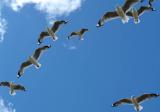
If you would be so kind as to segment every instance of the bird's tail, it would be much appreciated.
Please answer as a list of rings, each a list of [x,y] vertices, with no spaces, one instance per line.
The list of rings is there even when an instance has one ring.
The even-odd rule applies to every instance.
[[[128,16],[124,16],[126,17],[122,18],[122,22],[123,24],[128,23],[129,19],[129,17]]]
[[[12,96],[16,95],[16,92],[13,90],[12,90],[8,93]]]
[[[134,109],[138,112],[139,112],[144,108],[140,105],[136,108],[135,106]]]
[[[140,19],[135,19],[134,22],[136,24],[140,23]]]

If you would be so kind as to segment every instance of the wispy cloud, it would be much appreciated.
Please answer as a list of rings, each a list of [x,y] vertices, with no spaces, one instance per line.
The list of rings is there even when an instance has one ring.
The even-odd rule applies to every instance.
[[[63,47],[68,49],[71,50],[76,50],[77,49],[76,45],[71,45],[71,43],[63,43]],[[72,44],[73,44],[73,43],[72,42]]]
[[[11,103],[6,103],[1,97],[0,100],[0,112],[15,112],[17,111],[13,108],[13,104]]]
[[[0,41],[1,43],[4,39],[4,34],[6,33],[7,25],[7,20],[6,22],[5,18],[2,17],[2,10],[3,4],[0,4]]]

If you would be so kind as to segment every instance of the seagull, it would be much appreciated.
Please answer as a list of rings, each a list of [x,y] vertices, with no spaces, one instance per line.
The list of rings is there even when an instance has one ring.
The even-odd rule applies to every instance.
[[[5,82],[0,82],[0,86],[5,86],[10,88],[10,90],[9,94],[13,96],[14,95],[15,95],[17,90],[23,91],[27,91],[26,90],[23,86],[18,84],[15,84],[12,82],[3,81]]]
[[[83,36],[86,31],[88,31],[88,29],[83,28],[78,31],[76,32],[71,32],[71,33],[68,37],[69,40],[71,37],[71,36],[78,35],[80,38],[80,40],[84,40]]]
[[[44,39],[49,36],[51,36],[54,41],[56,41],[58,38],[55,33],[56,33],[62,24],[67,24],[68,22],[69,21],[60,20],[59,21],[55,21],[52,27],[50,28],[47,27],[47,31],[43,31],[41,32],[39,37],[38,40],[38,44],[41,44]]]
[[[99,27],[103,26],[106,21],[109,21],[120,17],[122,21],[122,23],[126,23],[130,20],[129,19],[126,14],[126,12],[128,12],[132,6],[139,2],[143,2],[143,0],[126,0],[123,6],[121,7],[122,6],[117,6],[115,11],[107,12],[102,16],[98,22],[97,27]]]
[[[132,96],[130,97],[132,98],[125,98],[118,101],[112,104],[112,107],[116,107],[121,105],[124,104],[132,104],[137,112],[139,112],[144,108],[139,104],[146,100],[148,100],[152,98],[156,98],[160,96],[160,94],[156,94],[152,93],[150,94],[144,94],[138,97]]]
[[[130,17],[133,17],[134,19],[134,23],[136,24],[140,22],[139,15],[140,17],[143,13],[144,15],[144,12],[151,11],[155,11],[155,9],[149,6],[142,6],[137,10],[133,8],[132,11],[127,12],[126,15]]]
[[[34,65],[37,69],[41,67],[41,65],[38,61],[40,57],[43,52],[44,51],[50,48],[51,46],[52,45],[47,45],[42,47],[41,47],[35,50],[34,54],[31,56],[29,56],[28,60],[22,63],[18,72],[17,78],[21,77],[23,74],[25,69],[32,65]]]

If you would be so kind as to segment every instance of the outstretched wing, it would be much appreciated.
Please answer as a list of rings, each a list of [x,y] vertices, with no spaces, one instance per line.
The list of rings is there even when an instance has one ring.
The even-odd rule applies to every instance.
[[[19,90],[26,91],[25,87],[21,85],[17,84],[19,85],[14,85],[14,89],[17,90]]]
[[[41,32],[39,38],[38,37],[38,42],[40,45],[45,37],[49,36],[49,33],[47,32]]]
[[[10,83],[6,81],[4,82],[0,82],[0,86],[5,86],[10,87]]]
[[[148,6],[142,6],[137,10],[139,11],[137,11],[139,16],[140,16],[145,12],[154,10],[153,9],[153,8]],[[130,11],[125,14],[128,16],[133,17],[132,11]]]
[[[53,28],[51,28],[54,33],[58,30],[61,24],[66,24],[67,22],[68,21],[60,20],[62,21],[58,21],[54,22],[53,26],[51,27]]]
[[[116,11],[112,11],[114,12],[106,12],[98,22],[97,26],[99,27],[104,25],[105,21],[108,21],[116,18],[119,17]]]
[[[160,96],[160,94],[143,94],[143,95],[137,98],[137,102],[139,103],[144,101],[147,100],[152,99],[150,98],[155,98]]]
[[[48,49],[52,46],[48,45],[47,45],[42,47],[41,47],[35,50],[35,52],[33,56],[36,60],[38,60],[43,51]]]
[[[113,107],[119,106],[123,104],[132,104],[132,101],[129,99],[122,99],[112,104]]]
[[[141,0],[126,0],[126,2],[124,4],[122,8],[124,12],[128,12],[128,9],[129,11],[131,7],[135,4],[139,2]]]
[[[143,14],[144,12],[148,11],[152,11],[154,9],[152,7],[146,6],[141,6],[138,10],[138,14],[139,16]]]
[[[31,65],[33,64],[28,60],[29,61],[26,61],[22,63],[18,72],[17,78],[18,76],[18,78],[22,76],[24,72],[24,68],[25,69]]]

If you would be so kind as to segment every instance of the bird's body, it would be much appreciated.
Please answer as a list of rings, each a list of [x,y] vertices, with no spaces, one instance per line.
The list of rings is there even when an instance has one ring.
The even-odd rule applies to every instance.
[[[52,46],[48,45],[46,46],[41,47],[37,49],[36,49],[33,55],[31,56],[29,56],[28,60],[22,63],[20,69],[19,69],[17,77],[19,78],[20,77],[23,75],[25,69],[32,65],[34,65],[37,69],[41,67],[41,65],[38,61],[43,51],[44,51],[50,48]]]
[[[143,0],[126,0],[123,6],[122,7],[118,6],[117,6],[115,11],[107,12],[102,16],[98,22],[97,27],[99,27],[103,26],[105,22],[118,18],[122,18],[121,19],[123,23],[127,23],[129,19],[126,14],[132,7],[132,6],[136,4],[136,3],[143,2]]]
[[[85,29],[83,28],[78,31],[76,32],[71,32],[71,33],[68,37],[69,40],[72,36],[78,35],[80,38],[80,40],[83,40],[83,36],[86,31],[88,31],[88,29]]]
[[[125,98],[118,101],[112,104],[113,107],[115,107],[119,106],[123,104],[132,104],[137,112],[141,111],[143,108],[140,104],[144,101],[149,99],[159,97],[160,95],[160,94],[144,94],[138,97],[136,97],[132,96],[129,100],[129,98]]]
[[[40,33],[40,35],[38,39],[38,44],[41,44],[43,40],[49,36],[54,40],[54,41],[58,39],[58,36],[57,38],[56,33],[59,29],[62,24],[67,24],[68,22],[69,21],[60,20],[59,21],[55,21],[52,27],[50,28],[47,27],[47,30]]]
[[[5,86],[10,88],[9,94],[11,95],[15,95],[17,90],[26,91],[26,88],[25,90],[24,86],[17,84],[12,83],[14,82],[10,82],[4,81],[6,82],[0,82],[0,86]]]
[[[129,19],[126,15],[123,9],[121,8],[123,7],[117,6],[116,11],[116,12],[121,19],[122,21],[122,23],[126,23],[130,20]]]

